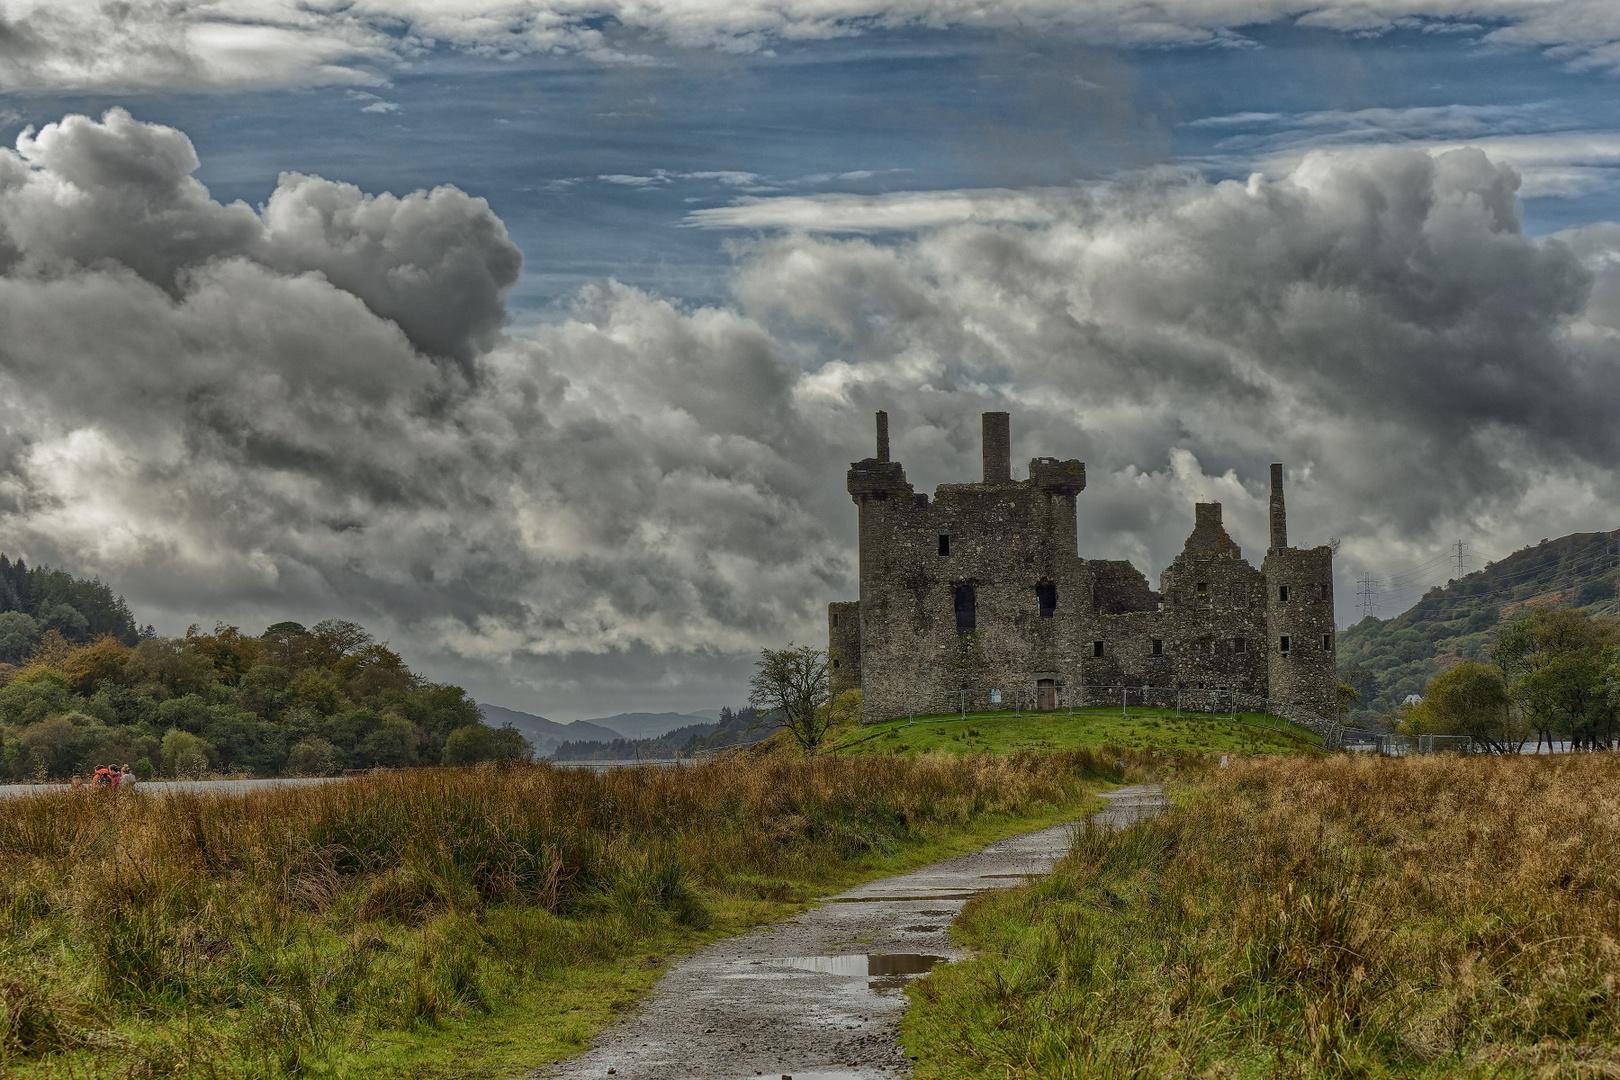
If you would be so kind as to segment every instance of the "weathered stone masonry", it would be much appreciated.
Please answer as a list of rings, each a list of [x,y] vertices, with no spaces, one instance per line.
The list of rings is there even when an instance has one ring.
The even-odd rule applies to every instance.
[[[1181,553],[1161,575],[1157,592],[1129,562],[1081,559],[1077,543],[1077,496],[1085,489],[1085,466],[1077,460],[1033,459],[1024,480],[1011,479],[1009,414],[983,414],[983,481],[939,486],[932,497],[913,490],[900,464],[889,459],[887,414],[877,413],[877,455],[852,464],[846,481],[858,510],[861,599],[829,606],[829,648],[834,692],[859,687],[868,720],[947,709],[964,695],[981,707],[992,689],[1043,709],[1082,700],[1082,686],[1180,687],[1191,704],[1220,690],[1271,701],[1275,709],[1311,724],[1332,716],[1336,693],[1331,549],[1287,547],[1281,464],[1271,469],[1270,546],[1259,570],[1248,563],[1222,526],[1220,503],[1196,504],[1194,527]]]

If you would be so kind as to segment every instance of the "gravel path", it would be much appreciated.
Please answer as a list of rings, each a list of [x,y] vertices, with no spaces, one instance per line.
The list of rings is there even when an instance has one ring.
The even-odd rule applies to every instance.
[[[976,891],[1017,886],[1029,876],[1045,873],[1070,848],[1073,826],[1064,825],[1004,840],[971,854],[855,888],[787,921],[717,943],[674,966],[634,1014],[581,1055],[534,1076],[573,1080],[727,1080],[760,1077],[800,1080],[881,1080],[906,1075],[910,1068],[897,1043],[898,1022],[908,1002],[901,991],[907,980],[937,962],[964,957],[949,944],[948,925]],[[1157,785],[1134,785],[1106,794],[1111,804],[1095,818],[1115,830],[1157,813],[1165,801]]]

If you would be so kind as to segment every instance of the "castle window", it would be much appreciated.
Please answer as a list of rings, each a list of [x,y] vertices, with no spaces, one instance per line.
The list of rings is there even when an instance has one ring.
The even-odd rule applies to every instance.
[[[1290,599],[1290,585],[1283,584],[1278,586],[1278,598],[1279,602],[1288,602]]]
[[[1332,652],[1334,643],[1332,634],[1323,634],[1322,640],[1323,642],[1323,650],[1326,652]]]
[[[1196,601],[1201,605],[1207,605],[1210,599],[1209,588],[1209,583],[1205,582],[1198,582],[1195,587]]]
[[[1039,610],[1039,618],[1050,618],[1054,617],[1057,604],[1057,591],[1054,583],[1039,583],[1036,588]]]
[[[1246,638],[1242,637],[1235,637],[1232,642],[1232,652],[1240,654],[1246,653]]]
[[[938,539],[938,555],[947,557],[950,553],[950,538],[948,534],[939,534]]]
[[[1331,589],[1330,585],[1324,583],[1318,585],[1318,599],[1324,601],[1331,599]]]
[[[976,597],[973,585],[957,585],[955,589],[954,603],[956,626],[959,632],[973,631],[976,627]]]
[[[1102,658],[1105,654],[1105,643],[1099,639],[1092,642],[1092,656],[1095,658]]]
[[[831,624],[833,628],[837,628],[839,623],[839,617],[836,613],[831,616]]]
[[[1279,643],[1279,652],[1285,655],[1289,654],[1291,650],[1291,636],[1285,634],[1280,636]]]
[[[1153,638],[1151,641],[1151,654],[1154,656],[1162,656],[1164,643],[1162,638]]]
[[[836,669],[840,668],[840,662],[838,659],[834,659],[832,663],[832,667],[836,670]]]

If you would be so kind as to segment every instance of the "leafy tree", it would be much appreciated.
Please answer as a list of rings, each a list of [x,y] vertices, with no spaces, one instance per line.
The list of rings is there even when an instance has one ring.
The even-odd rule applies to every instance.
[[[829,686],[828,660],[825,653],[811,646],[790,646],[777,650],[763,649],[750,679],[750,705],[765,715],[765,723],[785,730],[805,754],[814,754],[835,718],[827,709]]]
[[[306,663],[310,645],[308,632],[302,624],[291,621],[284,621],[271,625],[261,637],[265,643],[267,660],[291,672],[299,671]]]
[[[195,777],[203,775],[209,771],[214,754],[214,748],[204,740],[194,734],[176,728],[169,731],[161,741],[161,756],[164,774],[171,777]]]
[[[19,664],[26,658],[38,641],[41,630],[38,621],[20,610],[0,611],[0,663]]]
[[[531,762],[535,754],[533,744],[508,722],[494,730],[491,739],[491,760],[513,762]]]
[[[26,727],[18,740],[19,754],[16,766],[16,778],[20,780],[38,780],[67,777],[77,761],[77,749],[79,730],[68,716],[57,715]]]
[[[1498,753],[1505,753],[1522,743],[1522,733],[1515,731],[1512,718],[1512,701],[1501,669],[1493,665],[1464,661],[1433,679],[1425,691],[1423,701],[1408,711],[1402,729],[1411,734],[1464,735]]]
[[[474,724],[456,728],[446,739],[441,759],[445,766],[466,766],[493,759],[495,754],[494,731],[484,724]]]
[[[330,742],[318,736],[308,736],[292,747],[288,760],[287,768],[295,775],[316,776],[332,775],[340,769],[338,751]]]
[[[390,713],[383,716],[357,743],[357,755],[363,766],[405,767],[417,764],[421,737],[415,725],[396,714]]]

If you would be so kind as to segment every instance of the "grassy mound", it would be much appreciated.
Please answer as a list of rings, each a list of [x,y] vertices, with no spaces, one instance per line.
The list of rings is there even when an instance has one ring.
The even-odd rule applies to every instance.
[[[571,1053],[657,977],[666,954],[785,913],[812,896],[1075,813],[1090,779],[1124,777],[1113,752],[970,759],[806,759],[739,755],[695,767],[592,772],[529,767],[423,770],[244,795],[63,793],[0,801],[0,1068],[26,1076],[503,1075]]]
[[[1252,760],[1220,772],[1178,795],[1182,803],[1159,820],[1116,835],[1085,833],[1054,875],[1029,887],[971,902],[957,932],[981,957],[940,969],[917,986],[903,1034],[921,1078],[1178,1076],[1261,1077],[1616,1076],[1620,1065],[1620,756],[1597,754],[1547,758]]]
[[[911,756],[933,752],[955,755],[1055,751],[1110,746],[1143,750],[1155,749],[1202,754],[1288,754],[1319,747],[1321,739],[1300,726],[1266,714],[1239,714],[1237,720],[1194,714],[1134,707],[1124,714],[1118,709],[1104,710],[971,714],[964,718],[947,714],[896,720],[839,732],[831,751],[842,754]]]

